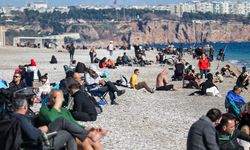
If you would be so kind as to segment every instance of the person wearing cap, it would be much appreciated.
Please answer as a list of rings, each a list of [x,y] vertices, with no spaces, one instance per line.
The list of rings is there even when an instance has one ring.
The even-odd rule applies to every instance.
[[[85,76],[86,85],[87,84],[89,88],[90,86],[89,90],[97,92],[109,92],[109,94],[111,101],[111,105],[118,105],[118,103],[114,100],[116,99],[115,92],[117,93],[117,96],[119,96],[125,93],[125,90],[119,90],[111,81],[107,81],[101,78],[97,69],[95,65],[91,65],[89,69],[87,74]]]
[[[35,60],[33,59],[31,59],[31,63],[30,64],[27,68],[26,75],[25,74],[25,78],[26,84],[29,86],[34,86],[32,85],[33,83],[34,82],[38,82],[41,76],[40,70],[38,68]]]

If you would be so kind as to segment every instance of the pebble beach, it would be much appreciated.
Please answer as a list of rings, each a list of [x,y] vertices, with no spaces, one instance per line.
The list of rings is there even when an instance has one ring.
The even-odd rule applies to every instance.
[[[158,64],[154,64],[146,67],[139,67],[135,65],[131,67],[127,66],[120,66],[116,69],[102,69],[110,75],[108,79],[114,82],[120,78],[120,75],[124,75],[128,80],[136,67],[141,71],[139,81],[146,81],[151,87],[155,87],[156,78],[157,74],[165,68],[169,69],[169,79],[170,83],[176,85],[179,91],[157,91],[153,94],[149,93],[144,90],[137,90],[121,87],[118,88],[127,90],[125,94],[117,98],[118,106],[113,106],[109,104],[103,106],[103,113],[98,116],[97,121],[82,123],[85,125],[105,128],[109,130],[109,135],[102,140],[105,150],[182,150],[186,149],[186,143],[188,131],[192,123],[207,112],[211,108],[218,108],[225,113],[224,103],[225,97],[228,91],[232,89],[237,79],[231,78],[225,78],[223,83],[217,83],[220,93],[223,97],[197,96],[187,96],[197,90],[193,89],[182,89],[182,81],[170,81],[173,74],[172,66],[162,66]],[[53,82],[60,83],[58,82],[66,76],[62,65],[69,65],[69,55],[67,51],[58,52],[58,50],[46,49],[18,48],[16,47],[4,47],[0,49],[0,78],[10,83],[15,69],[20,64],[29,64],[31,58],[35,59],[38,67],[42,74],[47,73],[51,83]],[[87,67],[90,65],[89,50],[76,50],[74,60],[85,63]],[[112,59],[114,60],[125,52],[130,56],[134,57],[134,51],[130,50],[115,50]],[[101,58],[105,56],[109,58],[109,53],[105,50],[97,50],[97,57]],[[197,60],[193,60],[191,56],[185,55],[184,59],[195,66],[197,71]],[[155,60],[156,51],[146,51],[147,59]],[[249,89],[242,92],[242,95],[247,103],[250,99]],[[55,55],[59,63],[53,65],[49,63],[52,55]],[[210,72],[215,73],[219,61],[214,61]],[[219,64],[220,68],[229,62],[223,62]],[[239,69],[232,65],[235,71]]]

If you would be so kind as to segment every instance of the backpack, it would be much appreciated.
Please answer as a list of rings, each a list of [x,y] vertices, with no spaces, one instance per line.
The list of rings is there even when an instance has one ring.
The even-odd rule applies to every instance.
[[[50,64],[57,64],[57,60],[55,56],[53,54],[51,58]]]

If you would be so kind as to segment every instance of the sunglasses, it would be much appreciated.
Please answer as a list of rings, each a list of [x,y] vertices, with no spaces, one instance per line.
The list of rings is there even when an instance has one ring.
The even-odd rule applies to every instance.
[[[15,78],[19,78],[21,76],[12,76]]]

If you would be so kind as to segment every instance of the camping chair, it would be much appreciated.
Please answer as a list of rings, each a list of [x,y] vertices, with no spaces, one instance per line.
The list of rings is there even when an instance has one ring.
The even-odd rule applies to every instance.
[[[99,99],[97,103],[100,105],[104,105],[108,103],[107,102],[106,98],[105,98],[108,92],[109,91],[103,92],[97,91],[97,84],[93,84],[91,85],[85,85],[85,88],[86,86],[88,92],[89,92],[91,96],[95,97],[99,97],[97,98]]]
[[[0,122],[0,126],[2,127],[0,130],[0,135],[1,133],[0,139],[1,149],[6,150],[19,150],[17,149],[26,150],[52,150],[54,149],[53,144],[54,137],[58,134],[55,132],[48,134],[43,134],[43,140],[41,141],[23,141],[21,132],[22,133],[20,124],[19,120],[14,117],[13,117],[11,113],[5,113],[5,114],[1,116]]]

